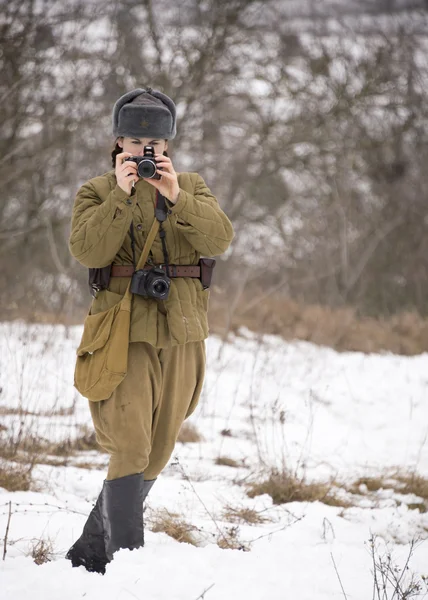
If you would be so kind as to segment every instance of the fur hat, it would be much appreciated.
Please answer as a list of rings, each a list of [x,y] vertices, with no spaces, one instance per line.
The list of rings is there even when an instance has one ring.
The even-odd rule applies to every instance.
[[[146,138],[173,139],[176,134],[176,108],[174,102],[167,96],[161,92],[150,88],[137,88],[121,96],[115,103],[112,116],[113,124],[113,135],[117,137],[122,136],[140,138]]]

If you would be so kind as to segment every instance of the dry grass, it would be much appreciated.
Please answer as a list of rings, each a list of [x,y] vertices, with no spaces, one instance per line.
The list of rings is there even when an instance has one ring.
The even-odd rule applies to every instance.
[[[177,441],[183,443],[194,443],[202,441],[203,439],[202,435],[201,435],[193,424],[186,422],[184,422],[180,430]]]
[[[382,489],[391,489],[391,482],[387,482],[384,476],[379,476],[377,477],[362,477],[358,479],[354,482],[348,487],[348,491],[353,494],[360,495],[366,495],[366,490],[369,492],[376,492]]]
[[[256,289],[247,289],[238,302],[229,326],[231,332],[238,333],[240,327],[246,327],[254,332],[279,335],[288,340],[300,339],[331,347],[339,351],[360,351],[366,353],[388,351],[403,355],[414,355],[428,351],[428,321],[414,312],[405,312],[386,318],[375,318],[360,316],[353,307],[334,308],[318,305],[310,305],[294,301],[278,293],[263,297],[264,291]],[[225,295],[217,294],[213,288],[210,300],[210,327],[213,332],[223,336],[226,332],[230,305]]]
[[[411,503],[407,504],[407,508],[410,510],[417,510],[421,513],[423,514],[428,512],[428,509],[425,503],[421,502],[417,503]]]
[[[93,463],[85,461],[81,462],[73,461],[72,465],[73,467],[88,470],[99,470],[104,467],[98,463],[95,462]]]
[[[366,353],[387,351],[403,355],[415,355],[428,351],[428,318],[424,318],[415,312],[404,312],[388,317],[375,318],[360,315],[354,307],[331,308],[331,307],[295,301],[277,292],[266,296],[266,290],[248,287],[241,296],[229,324],[230,297],[213,286],[210,297],[209,319],[211,331],[221,336],[230,331],[238,333],[240,327],[246,327],[254,332],[279,335],[288,340],[300,339],[331,347],[339,351],[358,351]],[[22,308],[15,313],[4,314],[4,319],[24,319],[29,322],[58,323],[69,325],[80,324],[85,316],[86,307],[71,314],[63,313],[53,313],[28,311],[26,315]]]
[[[34,561],[37,565],[41,565],[51,561],[53,557],[53,549],[52,542],[49,540],[40,539],[35,542],[32,547],[30,554]]]
[[[318,501],[327,505],[345,508],[358,505],[358,500],[354,496],[367,496],[374,495],[381,490],[392,490],[397,494],[404,495],[413,494],[423,501],[406,504],[409,509],[418,510],[422,513],[428,512],[428,479],[413,472],[409,473],[403,473],[397,470],[393,473],[384,472],[376,476],[361,477],[349,485],[340,485],[336,482],[322,483],[307,483],[304,478],[299,478],[288,472],[281,472],[273,470],[265,480],[259,483],[251,484],[247,492],[249,497],[265,494],[270,495],[274,504],[282,504],[292,502],[311,502]],[[338,495],[339,489],[347,494],[348,498],[344,497],[342,493]],[[397,505],[403,502],[397,500]]]
[[[282,504],[292,502],[313,502],[318,501],[331,506],[349,507],[351,504],[347,501],[337,497],[334,492],[334,483],[307,483],[304,478],[299,478],[286,471],[281,472],[273,470],[267,479],[259,483],[251,484],[246,494],[252,498],[258,495],[266,494],[270,495],[274,504]]]
[[[222,549],[230,549],[246,551],[250,550],[249,546],[243,542],[239,540],[239,526],[234,526],[219,534],[217,538],[217,545]]]
[[[0,487],[12,492],[19,491],[27,491],[31,489],[33,464],[30,465],[12,462],[10,463],[4,462],[0,462]]]
[[[233,459],[228,457],[223,456],[221,457],[217,457],[215,460],[215,464],[218,465],[232,467],[237,469],[240,465],[237,461]]]
[[[428,479],[414,472],[405,474],[401,473],[402,474],[397,475],[397,480],[401,486],[401,493],[406,494],[413,494],[421,498],[428,503]]]
[[[164,510],[159,512],[153,517],[150,520],[152,524],[150,529],[154,532],[163,532],[165,533],[179,542],[191,544],[197,547],[197,542],[193,534],[196,528],[182,519],[180,519],[178,514]]]
[[[265,523],[271,520],[263,516],[258,512],[256,510],[245,507],[235,508],[228,504],[223,512],[222,517],[226,521],[238,523],[243,523],[251,525],[256,525]]]
[[[0,406],[0,415],[16,415],[20,417],[25,417],[30,416],[41,417],[64,416],[72,416],[75,412],[75,404],[68,407],[63,407],[58,409],[54,409],[41,411],[31,411],[22,407],[12,407],[4,405]]]
[[[75,456],[78,452],[95,450],[99,452],[104,452],[96,441],[95,432],[86,426],[81,426],[77,435],[74,439],[63,440],[59,442],[53,442],[34,435],[26,430],[19,431],[15,434],[10,434],[4,433],[0,439],[0,457],[20,462],[36,464],[36,463],[49,464],[56,466],[67,465],[70,457]]]
[[[388,490],[392,490],[396,493],[405,495],[410,494],[414,495],[422,499],[422,502],[416,502],[407,504],[408,508],[424,513],[428,511],[428,479],[414,472],[404,473],[397,470],[394,472],[382,474],[376,477],[364,477],[360,478],[347,488],[350,493],[358,495],[364,495],[368,492],[374,493],[382,489]]]
[[[103,452],[102,448],[99,445],[96,440],[96,436],[95,431],[86,426],[81,426],[77,438],[66,440],[58,443],[49,445],[49,454],[56,456],[70,456],[75,454],[76,452],[89,451],[95,450],[99,452]]]

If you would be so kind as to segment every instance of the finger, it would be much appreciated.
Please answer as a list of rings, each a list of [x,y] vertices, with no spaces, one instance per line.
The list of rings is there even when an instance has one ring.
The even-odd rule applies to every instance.
[[[133,160],[127,160],[125,157],[125,159],[118,167],[119,169],[128,167],[130,166],[134,168],[137,168],[137,163]]]
[[[160,166],[165,168],[169,170],[169,171],[173,171],[174,170],[172,164],[167,162],[161,161],[156,161],[156,165],[159,167]]]
[[[132,154],[128,152],[123,152],[116,155],[116,157],[115,166],[117,167],[121,165],[126,157],[132,156]]]
[[[130,177],[137,179],[138,177],[137,173],[133,172],[131,172],[123,174],[120,176],[126,179]]]
[[[125,161],[118,167],[119,169],[129,167],[137,168],[137,165],[135,161],[126,160],[125,158]]]
[[[167,172],[168,171],[162,170],[157,170],[157,173],[163,177],[164,177],[167,179],[174,180],[175,178],[176,177],[172,174]]]
[[[133,165],[128,165],[123,168],[119,168],[119,174],[124,175],[133,174],[137,174],[137,168],[135,164]]]
[[[161,173],[168,173],[174,175],[176,175],[176,173],[172,167],[164,164],[157,164],[157,171],[161,171]]]
[[[172,167],[173,166],[171,160],[170,161],[169,157],[165,157],[164,155],[156,155],[155,158],[155,160],[157,164],[165,164],[170,166],[168,167]]]

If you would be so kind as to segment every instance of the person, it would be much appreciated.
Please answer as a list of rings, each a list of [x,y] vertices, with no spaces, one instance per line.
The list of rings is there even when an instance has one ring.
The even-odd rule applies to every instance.
[[[108,473],[97,501],[86,522],[81,535],[65,555],[75,566],[83,565],[87,570],[103,573],[118,548],[138,548],[144,545],[143,502],[157,478],[170,459],[182,424],[194,411],[198,403],[204,379],[206,362],[205,341],[208,335],[207,315],[209,291],[200,281],[200,256],[211,257],[225,253],[235,235],[232,224],[199,174],[186,172],[177,173],[168,154],[168,141],[176,136],[176,108],[172,99],[158,90],[138,88],[123,95],[115,103],[112,116],[115,145],[112,155],[114,169],[85,183],[78,191],[74,202],[69,243],[70,253],[88,269],[109,269],[110,278],[107,287],[98,287],[88,314],[94,315],[109,309],[121,300],[129,282],[162,198],[165,220],[151,247],[144,269],[169,266],[170,285],[167,297],[147,297],[134,293],[132,297],[131,322],[127,375],[108,399],[89,404],[98,443],[109,455]],[[152,146],[156,168],[155,177],[138,176],[138,163],[128,158],[145,156],[148,146]]]

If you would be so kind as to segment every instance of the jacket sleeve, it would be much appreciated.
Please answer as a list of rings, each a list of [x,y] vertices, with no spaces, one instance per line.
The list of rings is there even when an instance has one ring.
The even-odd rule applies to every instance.
[[[169,213],[175,216],[175,226],[181,231],[188,241],[197,251],[206,256],[218,256],[227,250],[234,236],[233,227],[229,219],[220,207],[216,199],[206,185],[202,177],[198,175],[193,195],[180,188],[179,198],[175,205],[168,203],[170,207]]]
[[[79,189],[74,203],[69,246],[70,252],[82,265],[92,268],[100,268],[108,265],[112,262],[123,243],[131,223],[136,204],[136,195],[130,196],[117,185],[108,195],[103,202],[90,180]]]

